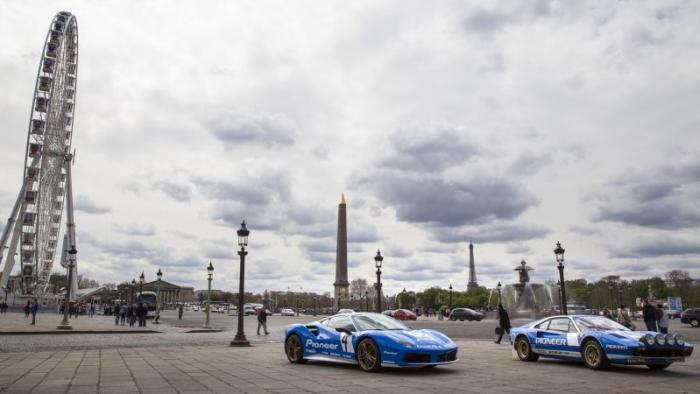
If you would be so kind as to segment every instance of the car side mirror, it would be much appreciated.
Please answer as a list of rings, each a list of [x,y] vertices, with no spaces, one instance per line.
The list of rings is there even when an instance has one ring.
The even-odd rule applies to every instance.
[[[346,328],[342,327],[340,327],[335,329],[337,330],[335,331],[345,333],[349,335],[352,335],[352,332]]]

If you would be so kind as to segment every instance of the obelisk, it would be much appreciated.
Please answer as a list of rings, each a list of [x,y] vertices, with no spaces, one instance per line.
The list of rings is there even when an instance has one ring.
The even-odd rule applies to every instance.
[[[468,290],[479,287],[477,282],[476,275],[473,245],[470,241],[469,248],[470,261],[469,264],[469,279],[467,287]]]
[[[344,194],[341,194],[341,200],[338,209],[338,223],[337,240],[336,263],[336,271],[334,287],[335,310],[340,309],[344,301],[347,302],[348,298],[348,293],[349,283],[347,277],[347,236],[346,213],[346,203]]]

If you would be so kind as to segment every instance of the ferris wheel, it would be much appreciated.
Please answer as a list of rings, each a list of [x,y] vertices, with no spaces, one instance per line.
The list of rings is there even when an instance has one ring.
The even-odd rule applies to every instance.
[[[76,93],[78,50],[78,31],[76,17],[69,12],[63,11],[56,14],[51,22],[44,44],[37,75],[31,107],[23,171],[23,183],[7,224],[0,239],[0,264],[2,260],[1,253],[8,249],[0,284],[7,292],[7,284],[17,255],[21,262],[19,288],[12,289],[23,294],[40,294],[45,292],[56,255],[61,254],[64,264],[66,248],[75,248],[75,235],[73,218],[71,169],[73,158],[71,150]],[[62,247],[63,253],[57,253],[64,207],[67,212],[67,228]],[[71,290],[77,289],[77,269],[73,264]]]

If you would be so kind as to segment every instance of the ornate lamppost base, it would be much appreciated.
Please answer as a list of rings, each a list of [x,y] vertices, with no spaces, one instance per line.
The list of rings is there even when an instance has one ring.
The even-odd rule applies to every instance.
[[[64,324],[62,323],[55,328],[58,330],[71,330],[74,328],[68,324]]]
[[[236,336],[230,343],[230,347],[250,347],[251,345],[249,341],[247,340],[245,336],[241,336],[237,335]]]

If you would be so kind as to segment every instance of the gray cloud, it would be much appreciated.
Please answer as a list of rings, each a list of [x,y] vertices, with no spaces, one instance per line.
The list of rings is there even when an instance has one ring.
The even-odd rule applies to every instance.
[[[530,152],[526,152],[520,154],[512,164],[508,168],[509,173],[516,175],[532,175],[540,171],[545,166],[550,163],[552,159],[550,154],[537,154]]]
[[[74,210],[90,214],[103,214],[108,213],[112,211],[111,207],[104,205],[100,205],[91,200],[89,197],[82,195],[78,195],[74,201]]]
[[[113,227],[114,231],[127,235],[138,236],[152,236],[156,234],[156,231],[154,226],[150,224],[144,224],[130,223],[126,225],[114,224]]]
[[[167,197],[171,198],[176,201],[181,202],[189,202],[191,199],[191,191],[188,185],[178,183],[167,180],[159,180],[154,182],[152,186],[154,190],[158,190],[165,194]]]
[[[623,248],[613,251],[613,256],[624,258],[633,258],[654,257],[667,256],[690,255],[700,255],[700,243],[695,240],[676,239],[664,236],[656,238],[642,238]]]
[[[464,26],[467,31],[471,33],[477,33],[483,35],[491,35],[503,29],[510,24],[523,23],[528,23],[539,17],[546,16],[550,14],[552,10],[552,2],[548,0],[538,0],[540,1],[520,2],[499,2],[499,9],[491,9],[479,8],[469,14],[464,21]]]
[[[640,174],[627,174],[609,183],[599,194],[596,198],[597,210],[591,218],[595,221],[609,221],[649,228],[664,229],[692,228],[700,226],[700,207],[695,202],[700,196],[700,160],[694,159],[674,166],[665,165]]]
[[[433,128],[428,134],[411,130],[400,130],[389,138],[395,153],[379,162],[379,166],[403,171],[438,172],[448,167],[462,163],[476,155],[479,150],[474,144],[466,141],[460,134],[459,130],[453,127],[442,126]]]
[[[533,224],[497,223],[492,223],[479,226],[464,227],[456,228],[439,228],[433,233],[436,239],[441,242],[452,243],[467,242],[471,240],[477,243],[497,243],[517,241],[524,241],[543,238],[549,233],[549,229],[541,225]]]
[[[269,148],[276,146],[289,146],[295,143],[296,127],[292,121],[285,116],[280,114],[270,115],[265,114],[249,115],[227,113],[216,119],[209,122],[207,126],[215,137],[229,146],[234,147],[243,144],[259,144]]]

